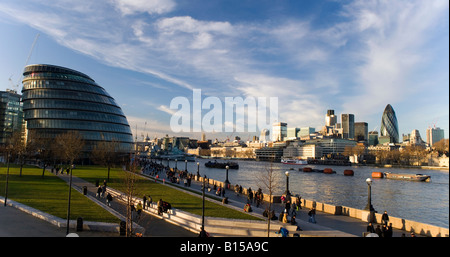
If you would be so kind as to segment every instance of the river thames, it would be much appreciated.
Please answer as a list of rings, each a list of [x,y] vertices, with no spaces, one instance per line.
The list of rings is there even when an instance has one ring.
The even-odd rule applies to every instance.
[[[367,203],[368,195],[368,184],[364,181],[368,178],[372,179],[372,205],[378,213],[387,211],[390,216],[411,220],[442,227],[449,228],[449,170],[436,170],[406,168],[384,168],[364,166],[299,165],[293,165],[245,160],[232,160],[240,165],[238,170],[230,169],[228,175],[229,180],[232,185],[238,184],[245,188],[257,189],[261,187],[266,194],[268,190],[261,185],[261,174],[272,165],[278,186],[274,195],[280,195],[286,190],[286,177],[285,172],[289,170],[289,189],[292,194],[299,194],[302,198],[334,205],[348,206],[353,208],[364,209]],[[387,179],[381,179],[371,178],[373,171],[398,173],[425,174],[431,176],[431,182],[417,182]],[[206,168],[204,164],[210,160],[197,158],[196,162],[187,162],[187,168],[190,173],[196,174],[198,161],[200,165],[200,174],[219,181],[225,181],[226,175],[225,169]],[[305,166],[317,169],[332,168],[335,174],[327,174],[316,172],[306,173],[297,169]],[[354,176],[344,176],[343,172],[346,168],[354,171]],[[184,169],[186,164],[178,161],[177,168]],[[170,161],[170,167],[175,167],[175,161]],[[227,160],[216,160],[221,163]]]

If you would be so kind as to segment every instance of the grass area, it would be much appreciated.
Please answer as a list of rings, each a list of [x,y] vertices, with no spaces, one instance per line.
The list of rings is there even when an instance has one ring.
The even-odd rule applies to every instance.
[[[141,197],[144,195],[150,195],[155,202],[161,199],[168,202],[175,208],[195,214],[200,215],[202,214],[202,199],[172,188],[144,178],[139,177],[136,182],[136,197]],[[237,219],[262,220],[251,215],[228,208],[220,204],[205,201],[205,216]],[[79,166],[73,170],[73,175],[81,178],[92,183],[95,183],[97,179],[101,185],[107,178],[107,169],[99,166]],[[111,169],[110,174],[110,178],[108,186],[112,187],[124,192],[125,183],[124,182],[124,172],[120,169]]]
[[[42,177],[42,169],[34,167],[23,167],[22,176],[19,176],[19,167],[11,164],[9,174],[8,199],[10,199],[58,217],[65,219],[67,218],[68,192],[68,185],[62,180],[51,173],[46,171],[44,177]],[[71,198],[71,219],[76,219],[81,216],[86,221],[92,221],[117,223],[121,221],[116,217],[77,191],[72,189]],[[7,168],[3,164],[0,168],[0,195],[5,197],[6,175]]]

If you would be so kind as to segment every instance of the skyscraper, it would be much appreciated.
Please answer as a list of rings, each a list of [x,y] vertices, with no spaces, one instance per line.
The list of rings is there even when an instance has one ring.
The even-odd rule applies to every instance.
[[[357,142],[362,141],[363,141],[366,143],[368,143],[368,123],[366,122],[355,122],[354,125],[355,136],[354,138]]]
[[[385,108],[382,117],[380,129],[380,138],[385,137],[389,139],[389,143],[399,143],[399,135],[398,124],[394,109],[392,107],[389,103]]]
[[[426,131],[426,137],[427,143],[429,146],[433,146],[433,144],[443,139],[444,139],[444,130],[439,128],[440,127],[429,127]]]
[[[21,132],[23,125],[23,112],[21,100],[21,95],[13,90],[7,90],[5,91],[0,91],[0,145],[7,143],[7,139],[10,138],[13,132]]]
[[[342,134],[344,139],[354,139],[355,135],[354,124],[354,115],[352,114],[341,114],[341,125],[343,130],[343,134]]]
[[[284,141],[284,140],[287,136],[287,123],[279,122],[275,122],[277,123],[273,123],[272,134],[272,141],[276,142],[279,141]]]
[[[331,126],[331,127],[335,125],[337,121],[337,118],[334,113],[334,110],[327,110],[326,121],[326,126]]]

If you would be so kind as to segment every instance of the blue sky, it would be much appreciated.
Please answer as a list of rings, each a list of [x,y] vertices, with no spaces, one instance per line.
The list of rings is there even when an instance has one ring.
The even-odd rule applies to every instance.
[[[151,136],[174,135],[170,130],[170,119],[174,111],[169,109],[171,100],[178,96],[192,98],[192,88],[201,89],[203,96],[230,97],[279,97],[279,120],[287,122],[289,127],[315,127],[318,131],[324,124],[327,109],[334,109],[336,114],[353,113],[356,121],[368,122],[369,130],[379,129],[382,114],[386,104],[391,104],[396,112],[400,134],[418,129],[425,140],[425,129],[433,124],[444,129],[446,139],[449,133],[449,4],[447,0],[413,1],[305,1],[231,0],[225,1],[187,0],[131,0],[79,1],[1,0],[0,5],[0,78],[0,91],[12,87],[8,79],[18,82],[35,36],[40,34],[28,64],[45,63],[63,66],[84,72],[95,80],[111,94],[121,106],[135,132],[136,124],[139,134],[147,133]],[[260,133],[241,133],[243,140]],[[227,134],[208,135],[209,138],[231,136]],[[198,137],[199,133],[181,133],[177,134]]]

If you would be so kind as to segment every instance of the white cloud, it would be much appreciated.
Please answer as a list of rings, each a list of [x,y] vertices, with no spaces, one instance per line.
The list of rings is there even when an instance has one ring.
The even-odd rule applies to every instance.
[[[131,15],[137,13],[141,13],[145,12],[151,14],[162,14],[167,13],[171,11],[176,7],[176,3],[172,0],[112,0],[112,2],[119,11],[124,15]]]
[[[177,112],[174,110],[169,108],[168,106],[164,105],[160,105],[156,108],[159,110],[171,115],[175,114]]]
[[[224,34],[230,34],[233,32],[233,28],[229,22],[223,22],[203,21],[197,20],[189,16],[183,16],[179,17],[164,18],[158,21],[156,25],[160,32],[172,34],[178,31],[188,33],[213,32]]]
[[[340,21],[315,27],[314,16],[306,19],[302,17],[263,21],[242,22],[201,20],[190,16],[169,16],[177,7],[175,0],[110,0],[110,5],[95,1],[70,1],[58,2],[50,9],[51,2],[13,1],[0,3],[0,13],[6,17],[29,25],[48,35],[64,46],[92,57],[108,65],[150,74],[168,83],[164,87],[176,85],[170,92],[181,89],[202,88],[204,95],[223,96],[279,96],[280,113],[294,125],[322,124],[326,107],[362,115],[381,112],[387,103],[404,101],[412,94],[421,90],[422,83],[415,83],[415,74],[429,64],[429,60],[440,48],[423,50],[437,34],[434,28],[442,25],[442,16],[448,24],[448,1],[353,1],[344,6]],[[153,96],[157,103],[152,108],[163,111],[165,104],[157,101],[157,97]]]
[[[414,74],[424,68],[427,61],[427,54],[428,50],[424,51],[429,39],[428,35],[439,22],[440,15],[435,15],[446,10],[427,1],[408,2],[374,1],[364,1],[350,4],[347,8],[348,15],[355,18],[350,22],[355,25],[355,30],[350,32],[358,35],[363,47],[358,50],[357,58],[361,61],[361,65],[354,67],[357,75],[356,80],[359,85],[357,91],[352,92],[351,96],[345,98],[344,110],[354,110],[362,114],[378,113],[388,103],[401,102],[417,91]]]

